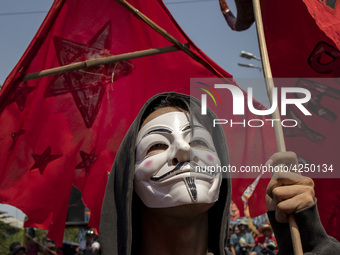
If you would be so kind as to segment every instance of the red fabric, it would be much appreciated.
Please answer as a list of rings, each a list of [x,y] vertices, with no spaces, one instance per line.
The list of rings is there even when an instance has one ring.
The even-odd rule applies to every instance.
[[[264,244],[266,240],[266,237],[263,235],[255,237],[255,244]],[[272,240],[276,243],[274,244],[278,243],[276,241],[276,238],[273,236],[272,236],[268,238],[267,241]]]
[[[303,1],[307,7],[310,14],[315,19],[316,23],[321,30],[324,31],[327,36],[332,39],[340,50],[340,8],[339,1],[337,0],[312,1],[308,0],[303,0]]]
[[[237,220],[240,216],[240,212],[238,208],[234,202],[232,200],[230,207],[230,220],[233,221],[237,221]]]
[[[61,245],[67,212],[70,193],[73,184],[81,191],[84,204],[91,210],[90,226],[98,228],[102,201],[109,171],[122,138],[143,104],[157,92],[172,91],[190,94],[190,77],[201,78],[231,77],[228,73],[218,66],[196,47],[177,25],[161,1],[129,1],[136,7],[182,43],[188,43],[190,48],[202,63],[199,63],[181,51],[129,60],[104,66],[92,67],[82,71],[75,71],[25,82],[20,82],[25,74],[39,71],[83,60],[172,45],[165,39],[115,1],[105,0],[99,2],[90,0],[56,0],[41,27],[21,59],[3,85],[0,96],[0,115],[1,123],[0,136],[1,144],[0,202],[15,205],[29,217],[25,227],[34,226],[49,230],[48,237]],[[247,157],[244,148],[262,148],[264,143],[264,135],[259,131],[248,134],[244,130],[238,140],[232,130],[227,134],[230,139],[229,146],[233,152],[235,162],[241,162]],[[241,190],[234,193],[240,201],[242,192],[253,180],[240,184]],[[253,156],[257,160],[264,161],[265,156]],[[248,139],[250,135],[261,138]]]
[[[338,152],[340,123],[337,118],[340,114],[340,92],[339,81],[331,78],[340,76],[339,27],[338,22],[339,8],[338,1],[299,1],[295,0],[279,1],[262,0],[262,9],[265,33],[273,77],[284,78],[292,77],[297,78],[304,77],[306,81],[295,85],[305,86],[311,91],[313,99],[306,107],[312,112],[312,117],[303,116],[293,109],[292,113],[296,114],[301,121],[296,129],[284,130],[287,150],[295,151],[300,158],[301,162],[308,163],[333,165],[334,172],[327,175],[327,180],[325,174],[318,175],[318,178],[314,178],[316,194],[321,219],[327,233],[340,240],[339,223],[340,209],[340,189],[338,189],[340,160]],[[336,3],[333,13],[326,5],[332,3]],[[328,78],[313,84],[312,78]],[[322,22],[320,13],[325,16]],[[314,13],[312,17],[309,12]],[[337,43],[337,47],[332,40]]]
[[[254,181],[259,176],[259,172],[241,172],[241,167],[247,167],[264,165],[271,155],[277,151],[276,142],[273,129],[270,122],[266,121],[264,117],[255,115],[248,110],[245,105],[245,115],[234,115],[232,103],[233,99],[230,92],[225,89],[219,89],[213,90],[215,84],[221,84],[221,79],[191,79],[191,95],[201,99],[202,90],[196,88],[204,87],[216,97],[216,104],[211,100],[207,100],[207,104],[216,114],[219,119],[223,119],[229,122],[223,125],[227,140],[230,160],[230,166],[234,167],[236,172],[231,172],[232,182],[232,199],[238,208],[244,208],[244,204],[241,198],[244,192]],[[252,201],[253,206],[250,209],[250,215],[252,218],[265,213],[266,211],[265,197],[267,185],[270,179],[270,174],[266,173],[260,178],[258,184],[248,202]],[[247,124],[248,121],[254,119],[260,120],[264,123],[263,127],[252,127]],[[265,109],[260,103],[254,103],[255,109]],[[234,84],[233,80],[224,80],[223,84]],[[244,211],[240,210],[240,215],[244,216]],[[244,92],[246,104],[247,94]],[[260,125],[255,122],[250,125]],[[231,125],[231,122],[239,124]],[[221,100],[218,100],[218,95]]]

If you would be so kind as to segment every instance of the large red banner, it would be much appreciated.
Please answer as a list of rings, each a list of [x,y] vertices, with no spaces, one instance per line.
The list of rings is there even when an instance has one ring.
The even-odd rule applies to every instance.
[[[301,163],[318,165],[323,164],[332,165],[335,177],[339,177],[340,158],[338,152],[340,123],[338,119],[340,106],[340,89],[339,84],[340,70],[340,60],[339,5],[339,1],[309,1],[305,0],[301,1],[294,0],[278,1],[263,0],[261,3],[266,39],[273,77],[278,78],[304,78],[291,85],[308,89],[313,97],[305,107],[312,113],[312,117],[304,116],[298,113],[295,108],[290,110],[290,117],[297,119],[300,125],[293,129],[284,129],[287,149],[295,151],[298,155]],[[340,202],[340,190],[336,188],[340,180],[325,174],[314,179],[316,194],[321,220],[328,234],[340,239],[339,228]],[[323,78],[317,80],[314,78]]]
[[[16,206],[28,216],[27,226],[35,226],[50,230],[48,236],[61,245],[72,184],[82,192],[82,199],[91,212],[89,226],[98,227],[103,196],[110,169],[122,138],[143,104],[154,94],[166,91],[173,91],[190,94],[190,78],[206,78],[229,77],[231,76],[211,60],[195,46],[179,27],[161,1],[130,1],[139,11],[145,14],[192,51],[195,59],[180,51],[122,61],[59,74],[27,81],[23,81],[23,77],[27,74],[82,61],[172,45],[171,43],[115,1],[105,0],[99,2],[88,0],[56,0],[36,35],[21,59],[4,83],[0,96],[1,145],[0,162],[0,202]],[[251,157],[262,161],[273,151],[272,132],[265,134],[261,131],[253,132],[250,138],[244,130],[239,140],[234,132],[227,133],[231,156],[237,161],[246,159],[251,154],[244,148],[255,148],[258,156]],[[253,180],[247,180],[235,186],[240,188],[235,194],[235,200],[240,199],[244,190]],[[265,207],[263,202],[260,208],[264,213]],[[265,154],[261,154],[264,147],[268,148]]]

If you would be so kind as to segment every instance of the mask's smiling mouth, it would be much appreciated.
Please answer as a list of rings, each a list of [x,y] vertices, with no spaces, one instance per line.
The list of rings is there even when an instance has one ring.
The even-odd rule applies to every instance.
[[[152,181],[156,181],[157,182],[166,180],[174,176],[184,173],[191,172],[195,173],[199,173],[207,175],[211,177],[214,174],[209,172],[205,172],[195,171],[198,169],[196,168],[201,169],[201,166],[194,162],[180,162],[182,163],[178,163],[175,168],[160,176],[154,176],[150,178]],[[185,166],[190,166],[188,167]]]

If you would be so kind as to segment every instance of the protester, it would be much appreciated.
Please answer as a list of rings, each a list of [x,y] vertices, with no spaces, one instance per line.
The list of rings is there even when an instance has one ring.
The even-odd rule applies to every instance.
[[[85,254],[86,251],[91,251],[91,246],[93,242],[97,239],[97,235],[95,234],[93,230],[87,230],[85,237],[85,240],[82,241],[79,246],[79,253],[81,254]]]
[[[28,234],[29,235],[25,236],[26,242],[25,240],[26,254],[29,255],[38,255],[38,252],[41,250],[36,237],[36,233],[34,228],[29,228],[28,230]]]
[[[227,235],[227,239],[226,243],[225,247],[226,245],[226,251],[227,249],[230,253],[231,251],[231,237],[235,232],[235,227],[237,226],[233,225],[230,225],[229,228]]]
[[[249,233],[248,228],[248,224],[246,220],[245,219],[241,219],[238,225],[239,233],[236,233],[231,236],[231,243],[230,241],[231,247],[231,251],[233,255],[248,255],[252,247],[254,247],[254,240],[253,236]]]
[[[58,249],[58,248],[55,242],[51,240],[47,240],[46,246],[44,251],[43,254],[44,255],[62,255],[63,253],[61,249]]]
[[[26,254],[26,250],[25,247],[20,244],[20,242],[15,242],[11,243],[11,244],[9,248],[10,249],[10,253],[7,255],[22,255]]]
[[[84,253],[84,255],[96,255],[100,254],[100,243],[98,241],[94,241],[91,245],[90,249],[86,249]]]
[[[218,118],[208,109],[207,115],[201,116],[200,102],[185,95],[174,93],[164,93],[154,97],[145,104],[128,131],[117,153],[110,175],[104,198],[100,227],[100,241],[103,255],[124,254],[191,254],[200,255],[210,253],[223,255],[228,226],[229,210],[231,195],[231,182],[229,173],[215,173],[192,172],[195,167],[199,169],[214,164],[229,165],[228,149],[223,130],[219,125],[212,127],[212,120]],[[340,245],[325,233],[319,220],[314,202],[313,183],[309,178],[297,178],[296,174],[283,175],[279,174],[270,181],[268,186],[267,205],[269,210],[268,214],[278,240],[280,250],[284,254],[292,254],[292,248],[287,220],[289,214],[294,213],[300,227],[303,247],[307,253],[323,247],[319,254],[340,254]],[[278,153],[271,157],[267,164],[275,165],[298,162],[294,153]]]
[[[255,238],[255,245],[256,245],[253,250],[254,251],[256,252],[256,255],[263,255],[261,254],[270,255],[275,255],[277,246],[276,240],[274,234],[273,236],[273,231],[270,225],[268,224],[264,224],[264,225],[260,227],[260,231],[261,235]]]

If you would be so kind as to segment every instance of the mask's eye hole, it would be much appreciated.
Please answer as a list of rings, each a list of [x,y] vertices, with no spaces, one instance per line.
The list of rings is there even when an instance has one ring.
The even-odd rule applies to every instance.
[[[160,144],[156,144],[152,146],[151,146],[147,152],[146,156],[149,156],[160,153],[166,150],[167,150],[168,146],[169,145],[158,143]]]
[[[209,148],[207,144],[207,143],[202,140],[197,139],[195,140],[194,140],[189,143],[191,147],[198,149],[207,149]]]

